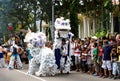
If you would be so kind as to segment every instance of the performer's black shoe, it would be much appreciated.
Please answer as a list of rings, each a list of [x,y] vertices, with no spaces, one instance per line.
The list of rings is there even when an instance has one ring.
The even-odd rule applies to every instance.
[[[68,71],[66,74],[70,74]]]
[[[14,69],[10,67],[7,69],[11,70]]]

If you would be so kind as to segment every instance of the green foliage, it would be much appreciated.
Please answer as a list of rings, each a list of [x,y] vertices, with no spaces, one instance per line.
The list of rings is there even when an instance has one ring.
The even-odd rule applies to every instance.
[[[98,38],[105,36],[105,32],[103,31],[99,32],[97,32],[91,36],[96,36]]]
[[[110,30],[104,30],[97,32],[94,34],[90,36],[96,36],[98,38],[105,36],[108,37],[109,31]]]
[[[107,7],[109,4],[110,0],[104,0],[104,7]]]
[[[83,0],[83,4],[80,4],[79,1],[81,0],[60,0],[62,4],[63,5],[59,5],[59,1],[58,3],[57,1],[58,5],[55,5],[55,9],[54,11],[55,15],[55,19],[62,16],[70,19],[71,29],[72,33],[74,33],[76,38],[77,36],[78,38],[78,23],[79,25],[77,14],[80,13],[87,15],[88,17],[92,17],[97,19],[101,23],[98,23],[100,28],[105,27],[109,27],[105,25],[107,24],[105,23],[109,23],[109,12],[113,11],[113,7],[111,1],[112,0]],[[35,21],[38,19],[39,21],[40,19],[46,21],[47,23],[51,21],[52,19],[52,0],[11,0],[11,4],[13,7],[11,11],[11,18],[14,18],[14,20],[13,22],[17,21],[21,21],[22,23],[23,28],[31,27],[29,26],[34,23],[34,27],[32,27],[32,29],[36,29],[35,25]],[[101,32],[97,32],[96,35],[97,37],[104,36],[102,35],[106,32],[102,31]],[[1,6],[0,9],[1,11]],[[107,10],[107,14],[106,12]]]

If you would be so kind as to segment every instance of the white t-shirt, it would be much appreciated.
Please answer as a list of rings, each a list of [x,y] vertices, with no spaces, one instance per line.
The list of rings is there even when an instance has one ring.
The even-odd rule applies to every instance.
[[[76,44],[78,43],[74,44],[75,48],[76,48],[74,52],[74,56],[80,56],[80,49],[75,47],[78,46],[76,47],[80,46],[80,44]]]
[[[70,43],[70,56],[74,55],[74,50],[75,52],[74,47],[75,49],[74,43]]]
[[[10,47],[10,51],[13,52],[13,47],[14,47],[18,49],[20,47],[15,44]]]

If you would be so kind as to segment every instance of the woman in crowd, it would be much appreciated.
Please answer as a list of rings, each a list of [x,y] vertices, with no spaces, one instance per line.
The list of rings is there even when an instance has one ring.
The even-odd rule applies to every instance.
[[[99,75],[101,78],[103,74],[102,71],[102,66],[101,68],[102,64],[103,54],[103,41],[101,40],[99,41],[98,42],[98,58],[99,70]]]
[[[76,71],[79,72],[80,66],[80,40],[78,39],[74,41],[76,42],[74,43],[75,47],[74,49],[76,50],[74,52],[75,60]]]

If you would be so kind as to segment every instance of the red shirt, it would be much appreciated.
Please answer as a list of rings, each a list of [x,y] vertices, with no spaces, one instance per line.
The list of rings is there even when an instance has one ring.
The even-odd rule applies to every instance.
[[[99,56],[102,56],[103,54],[103,48],[101,46],[99,49]]]

